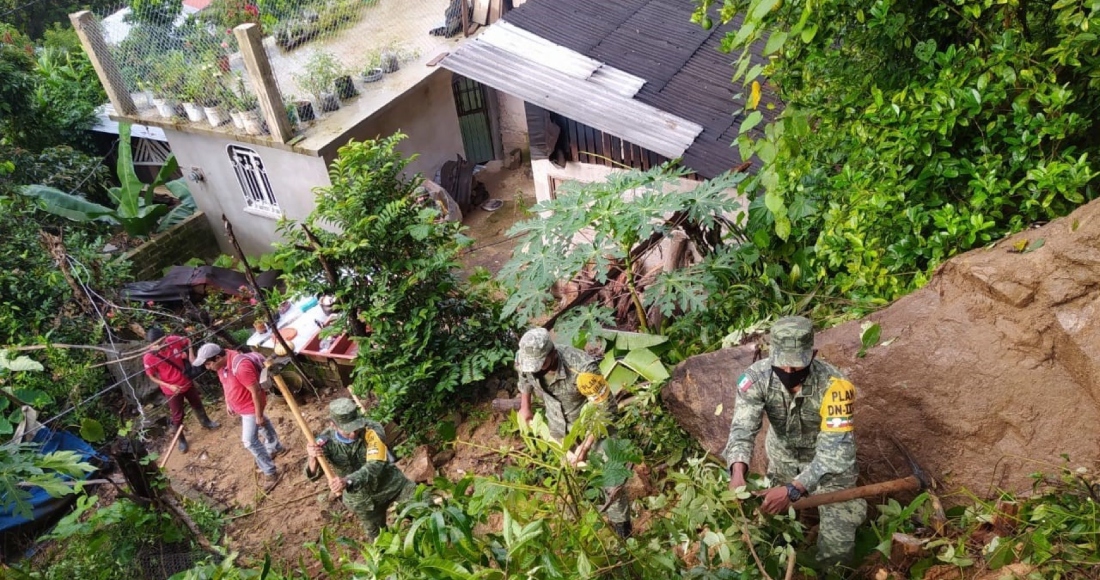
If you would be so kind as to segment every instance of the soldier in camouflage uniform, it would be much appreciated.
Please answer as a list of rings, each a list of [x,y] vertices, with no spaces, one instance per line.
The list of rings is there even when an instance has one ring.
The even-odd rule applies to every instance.
[[[516,367],[519,372],[518,387],[521,395],[519,419],[525,423],[533,417],[531,406],[531,392],[536,391],[542,399],[551,436],[561,442],[578,418],[585,403],[590,402],[599,406],[612,417],[617,413],[617,406],[606,381],[600,372],[598,362],[583,351],[566,345],[554,345],[546,328],[536,328],[528,331],[521,339],[516,359]],[[628,537],[632,530],[630,515],[630,499],[625,489],[606,488],[604,494],[615,494],[607,510],[607,516],[616,532],[622,537]],[[577,448],[567,453],[567,459],[573,467],[585,460],[592,447],[602,454],[602,441],[598,443],[590,433]]]
[[[369,539],[373,540],[380,529],[386,526],[386,512],[391,504],[408,499],[415,490],[415,484],[409,481],[394,463],[394,459],[384,443],[385,431],[381,425],[362,416],[356,404],[348,398],[339,398],[329,405],[332,426],[319,435],[316,442],[307,446],[309,458],[305,472],[310,481],[318,479],[322,474],[317,458],[323,456],[339,476],[328,480],[332,493],[342,493],[343,504],[359,517]]]
[[[767,476],[775,487],[764,492],[763,512],[784,513],[792,503],[804,495],[836,491],[854,486],[857,478],[856,454],[852,418],[855,388],[834,366],[814,358],[812,322],[804,317],[784,317],[771,328],[771,357],[752,364],[739,379],[737,385],[737,400],[727,444],[723,453],[731,473],[730,488],[745,486],[745,477],[763,414],[767,415],[770,427],[767,433],[765,447],[769,462]],[[856,530],[866,515],[866,501],[858,499],[819,507],[820,520],[817,557],[820,562],[832,564],[851,559]]]

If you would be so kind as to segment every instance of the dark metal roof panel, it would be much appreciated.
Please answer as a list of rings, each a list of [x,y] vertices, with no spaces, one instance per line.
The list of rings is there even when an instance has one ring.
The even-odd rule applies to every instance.
[[[686,165],[705,177],[712,177],[741,163],[737,148],[732,145],[743,118],[744,101],[735,97],[749,92],[731,82],[734,56],[719,51],[724,34],[740,27],[740,18],[707,31],[689,21],[696,4],[691,0],[529,0],[505,15],[504,20],[550,41],[647,80],[635,99],[701,125],[705,129],[682,157]],[[767,109],[763,106],[777,101],[766,89],[760,105],[767,119],[773,117],[779,109]],[[754,47],[753,62],[764,62],[760,44]]]

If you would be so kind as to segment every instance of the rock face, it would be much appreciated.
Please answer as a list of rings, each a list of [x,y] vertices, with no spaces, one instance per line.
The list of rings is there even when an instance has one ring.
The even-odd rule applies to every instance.
[[[906,474],[908,469],[886,437],[893,434],[950,490],[964,487],[983,497],[997,488],[1021,491],[1030,487],[1029,473],[1056,470],[1066,453],[1073,465],[1090,465],[1100,458],[1100,204],[1094,201],[1067,217],[1002,240],[993,247],[972,251],[944,263],[927,286],[867,318],[882,326],[881,343],[859,359],[860,320],[847,323],[817,334],[818,355],[846,372],[857,388],[855,419],[861,471],[864,480],[875,481]],[[734,400],[734,383],[752,360],[751,348],[741,347],[693,357],[679,366],[662,396],[675,418],[711,452],[720,453],[725,444]],[[1035,249],[1026,253],[1015,251],[1021,241]]]

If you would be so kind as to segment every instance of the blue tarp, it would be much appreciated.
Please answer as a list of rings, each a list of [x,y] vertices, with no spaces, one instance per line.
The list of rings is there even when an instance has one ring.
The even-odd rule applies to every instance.
[[[60,450],[74,451],[80,454],[84,461],[90,461],[94,459],[106,462],[106,457],[99,453],[80,437],[64,431],[54,431],[43,428],[36,432],[33,441],[39,444],[38,453],[45,454]],[[64,498],[54,498],[48,495],[42,488],[34,487],[29,489],[31,495],[30,502],[33,507],[33,514],[31,520],[25,518],[8,511],[0,512],[0,533],[5,533],[13,531],[32,520],[37,520],[65,507],[70,502]],[[91,473],[84,477],[90,477]]]

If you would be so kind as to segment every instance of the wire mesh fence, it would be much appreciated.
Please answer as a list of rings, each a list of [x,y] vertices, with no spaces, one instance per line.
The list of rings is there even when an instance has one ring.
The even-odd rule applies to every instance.
[[[185,0],[131,0],[96,15],[95,22],[104,50],[117,64],[117,78],[111,79],[129,92],[141,118],[160,118],[255,135],[267,132],[258,109],[258,93],[246,69],[234,28],[240,24],[255,23],[263,30],[262,47],[270,62],[276,87],[297,130],[363,97],[395,96],[409,87],[390,81],[404,67],[427,60],[448,49],[452,38],[461,35],[460,0]]]

